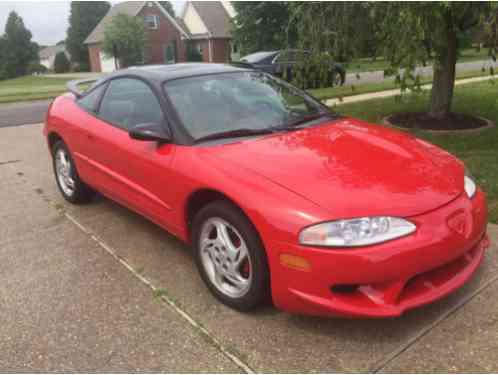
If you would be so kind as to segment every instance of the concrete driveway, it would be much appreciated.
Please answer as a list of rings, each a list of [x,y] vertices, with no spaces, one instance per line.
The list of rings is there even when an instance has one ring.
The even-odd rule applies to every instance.
[[[470,283],[453,295],[430,306],[409,312],[401,318],[384,320],[360,320],[326,319],[288,315],[269,307],[251,314],[241,314],[220,305],[207,291],[197,274],[193,260],[186,247],[150,222],[104,198],[98,198],[90,205],[72,206],[62,201],[53,179],[49,156],[39,125],[0,128],[0,279],[0,371],[127,372],[139,371],[186,372],[456,372],[498,372],[498,249],[495,244],[487,253],[483,266]],[[497,226],[489,226],[494,244],[498,242]]]

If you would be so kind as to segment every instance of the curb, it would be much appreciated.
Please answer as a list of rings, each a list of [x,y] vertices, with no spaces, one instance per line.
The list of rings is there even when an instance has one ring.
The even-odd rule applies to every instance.
[[[475,117],[482,120],[482,121],[486,122],[486,125],[478,128],[467,129],[455,130],[436,130],[417,128],[411,128],[399,126],[394,124],[390,122],[390,118],[395,114],[392,114],[382,118],[381,123],[388,126],[403,130],[419,130],[427,133],[434,134],[444,135],[445,134],[476,134],[487,130],[496,126],[493,122],[485,118],[478,116],[472,115]]]

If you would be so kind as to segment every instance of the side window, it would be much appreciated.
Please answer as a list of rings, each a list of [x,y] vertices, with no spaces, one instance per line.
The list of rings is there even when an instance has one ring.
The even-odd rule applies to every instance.
[[[157,98],[149,86],[140,80],[131,78],[120,78],[111,81],[101,103],[99,115],[103,120],[123,129],[128,130],[134,126],[139,124],[152,123],[159,123],[163,122],[163,113]]]
[[[273,62],[273,61],[277,55],[273,55],[273,54],[271,55],[267,57],[266,57],[260,61],[259,62],[259,63],[264,64],[272,64]]]
[[[276,57],[275,62],[277,63],[281,63],[285,61],[286,57],[285,51],[283,52],[282,52]]]
[[[91,112],[96,113],[98,102],[100,97],[106,86],[105,84],[104,84],[99,87],[93,90],[89,93],[80,99],[79,98],[78,102],[82,107]]]

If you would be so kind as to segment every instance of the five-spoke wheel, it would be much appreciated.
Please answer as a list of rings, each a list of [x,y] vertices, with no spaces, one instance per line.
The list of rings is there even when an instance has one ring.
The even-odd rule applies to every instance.
[[[90,201],[94,194],[94,191],[80,179],[75,165],[70,152],[68,148],[63,141],[57,141],[52,147],[52,153],[54,173],[57,184],[64,198],[71,203],[84,203]]]
[[[193,237],[196,253],[196,259],[200,274],[213,294],[224,303],[238,310],[246,311],[255,307],[269,297],[270,288],[269,281],[269,273],[265,250],[253,225],[237,207],[225,201],[218,201],[209,204],[200,210],[193,221]]]
[[[72,196],[74,193],[75,184],[72,176],[73,172],[73,167],[70,159],[66,149],[60,147],[55,154],[55,166],[56,176],[59,184],[64,193],[69,196]]]
[[[221,292],[233,297],[241,297],[248,291],[251,283],[251,262],[245,241],[235,228],[221,218],[209,218],[203,225],[200,238],[201,256],[202,262],[208,276],[211,281]]]

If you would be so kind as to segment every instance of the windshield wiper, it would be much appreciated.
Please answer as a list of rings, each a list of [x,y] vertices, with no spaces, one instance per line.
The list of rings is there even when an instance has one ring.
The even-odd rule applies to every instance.
[[[264,129],[258,129],[243,128],[221,132],[211,134],[196,139],[195,142],[196,143],[212,140],[231,138],[242,137],[256,135],[269,134],[274,132],[276,130],[270,128]]]
[[[314,120],[316,120],[323,117],[327,117],[332,118],[336,116],[332,113],[328,112],[317,112],[319,113],[309,114],[304,114],[293,118],[292,120],[288,121],[277,127],[275,127],[275,129],[286,130],[290,130],[304,124]]]

